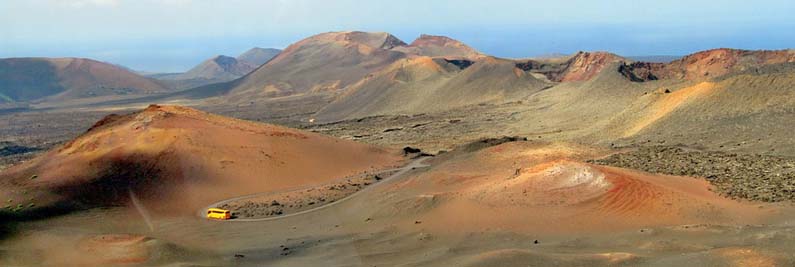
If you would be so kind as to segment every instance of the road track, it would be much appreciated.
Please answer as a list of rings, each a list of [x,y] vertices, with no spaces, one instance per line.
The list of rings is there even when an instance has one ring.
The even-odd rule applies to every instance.
[[[266,192],[253,194],[231,198],[219,201],[211,204],[198,211],[197,215],[202,218],[220,222],[253,222],[277,220],[308,213],[331,207],[365,192],[373,189],[385,183],[390,180],[400,176],[411,170],[431,166],[422,163],[430,157],[421,157],[400,168],[385,170],[375,173],[364,174],[369,175],[385,173],[397,171],[397,172],[385,178],[380,181],[341,199],[324,205],[294,213],[271,217],[263,218],[238,218],[226,220],[207,219],[204,215],[209,208],[217,207],[229,202],[237,201],[269,194],[278,193],[276,192]],[[288,190],[289,191],[299,190],[302,188],[296,188]]]

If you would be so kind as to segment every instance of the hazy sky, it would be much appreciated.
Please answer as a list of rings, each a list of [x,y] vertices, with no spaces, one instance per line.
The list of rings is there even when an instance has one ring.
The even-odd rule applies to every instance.
[[[681,55],[708,48],[725,47],[756,49],[795,48],[795,0],[725,0],[719,1],[679,0],[657,1],[617,0],[473,1],[393,0],[389,1],[269,0],[0,0],[0,57],[46,56],[51,57],[86,57],[124,65],[138,70],[157,71],[184,71],[202,60],[217,54],[236,55],[254,46],[282,48],[305,37],[321,32],[345,30],[389,31],[408,43],[422,33],[445,35],[462,41],[486,53],[504,57],[525,57],[551,53],[571,53],[580,50],[608,50],[623,55]]]

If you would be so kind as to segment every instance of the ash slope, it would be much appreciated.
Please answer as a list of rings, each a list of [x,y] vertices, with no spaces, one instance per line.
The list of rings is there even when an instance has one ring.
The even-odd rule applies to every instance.
[[[406,114],[443,111],[474,104],[489,102],[505,102],[524,98],[551,86],[550,84],[542,81],[514,67],[514,62],[488,57],[484,57],[476,61],[464,60],[452,60],[419,56],[398,61],[382,71],[370,75],[365,79],[351,86],[335,100],[317,112],[316,117],[319,121],[324,122],[386,114]]]

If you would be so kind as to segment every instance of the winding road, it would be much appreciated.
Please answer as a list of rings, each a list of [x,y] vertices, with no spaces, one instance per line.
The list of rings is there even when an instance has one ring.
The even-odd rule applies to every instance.
[[[411,170],[431,166],[422,163],[430,157],[421,157],[400,168],[384,170],[377,173],[370,173],[365,175],[369,175],[385,173],[397,171],[397,172],[385,178],[380,181],[341,199],[324,205],[294,213],[272,217],[262,218],[238,218],[226,220],[219,220],[209,219],[204,216],[205,212],[210,208],[217,207],[226,203],[271,194],[278,192],[266,192],[236,197],[220,201],[213,203],[198,211],[198,216],[205,219],[222,222],[253,222],[277,220],[316,211],[336,205],[345,201],[351,198],[381,185],[392,179],[400,176]],[[295,189],[291,189],[288,191],[300,190],[300,188]]]

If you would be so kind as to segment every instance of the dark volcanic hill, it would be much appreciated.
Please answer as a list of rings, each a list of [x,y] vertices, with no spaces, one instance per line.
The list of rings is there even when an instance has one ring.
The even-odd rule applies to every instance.
[[[184,73],[176,74],[167,74],[155,75],[154,77],[164,80],[183,80],[198,79],[211,80],[226,81],[238,78],[250,72],[256,68],[256,66],[248,62],[239,60],[235,58],[221,55],[219,55],[205,61]]]
[[[235,58],[221,55],[219,55],[208,60],[190,70],[183,75],[187,78],[232,79],[245,75],[257,67],[249,62],[239,60]]]
[[[0,60],[0,99],[7,101],[40,101],[44,100],[59,101],[112,95],[150,94],[166,92],[167,88],[159,82],[139,75],[118,66],[89,59],[77,58],[7,58]]]
[[[254,70],[257,66],[245,61],[242,61],[232,57],[219,55],[205,61],[184,73],[160,74],[150,75],[150,77],[157,79],[169,85],[170,87],[178,89],[184,89],[196,87],[214,83],[224,82],[236,79]]]
[[[220,55],[214,57],[206,60],[184,73],[177,73],[155,74],[148,76],[162,81],[173,88],[180,89],[187,89],[217,83],[227,82],[241,77],[251,72],[281,52],[281,50],[269,48],[252,48],[236,58]]]

